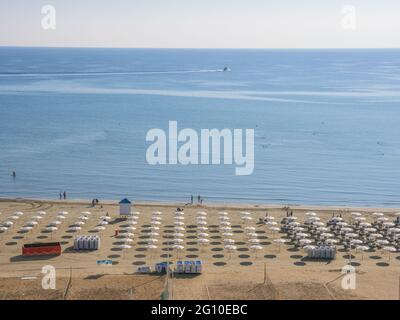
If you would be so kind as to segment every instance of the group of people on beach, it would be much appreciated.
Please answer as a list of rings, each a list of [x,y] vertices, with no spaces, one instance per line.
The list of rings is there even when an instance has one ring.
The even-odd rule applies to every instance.
[[[199,195],[197,197],[197,203],[200,205],[202,205],[204,199]],[[190,204],[193,205],[194,203],[194,197],[195,196],[191,195],[191,200]]]
[[[60,191],[59,195],[59,199],[62,200],[62,199],[66,200],[67,196],[67,195],[66,191],[62,192]]]

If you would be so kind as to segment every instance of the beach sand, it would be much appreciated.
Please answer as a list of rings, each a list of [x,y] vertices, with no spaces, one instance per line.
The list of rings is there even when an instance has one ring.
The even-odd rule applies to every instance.
[[[353,259],[356,264],[356,290],[345,290],[341,288],[341,269],[346,265],[348,253],[339,251],[334,261],[310,261],[306,259],[304,251],[295,249],[291,246],[283,245],[279,248],[272,240],[285,234],[272,234],[265,225],[255,225],[259,218],[265,216],[266,210],[279,221],[286,215],[282,206],[263,206],[224,204],[209,204],[201,206],[186,206],[182,204],[145,203],[135,204],[134,210],[141,213],[136,226],[134,241],[131,248],[122,251],[117,247],[121,240],[114,236],[116,229],[127,223],[119,219],[119,207],[116,201],[101,202],[102,206],[91,207],[89,201],[14,200],[2,199],[0,203],[0,222],[4,221],[16,211],[25,212],[6,233],[0,234],[0,299],[159,299],[166,283],[165,275],[152,275],[136,274],[138,265],[151,265],[166,260],[169,237],[173,229],[173,215],[177,207],[183,208],[185,213],[185,227],[184,250],[179,253],[179,259],[199,259],[203,261],[205,271],[200,275],[178,275],[169,282],[171,299],[399,299],[400,253],[395,253],[390,256],[379,251],[365,254],[357,253]],[[349,220],[351,211],[361,212],[369,219],[374,211],[385,212],[388,217],[400,210],[377,208],[349,208],[308,206],[291,206],[299,221],[304,221],[306,211],[316,211],[323,221],[329,220],[333,212],[342,213],[345,220]],[[74,236],[80,234],[97,234],[88,232],[99,223],[100,217],[108,213],[112,219],[106,229],[100,233],[101,241],[101,250],[89,252],[77,252],[72,249]],[[62,255],[57,257],[27,258],[21,256],[22,244],[38,241],[60,241],[62,245]],[[238,250],[231,253],[224,250],[223,237],[218,230],[218,211],[228,211],[232,224],[233,234]],[[263,249],[256,254],[249,249],[244,231],[245,223],[240,219],[239,212],[244,210],[251,212],[253,220],[247,224],[256,227]],[[163,211],[156,251],[149,251],[145,248],[146,238],[145,228],[149,225],[152,211]],[[207,211],[210,244],[202,247],[196,243],[196,215],[197,211]],[[43,290],[41,284],[43,265],[52,265],[57,269],[56,290]],[[17,231],[41,209],[48,213],[33,230],[25,235]],[[42,233],[43,228],[51,221],[57,220],[56,215],[61,211],[70,212],[54,234]],[[68,226],[77,220],[83,211],[89,211],[93,213],[79,232],[67,233]],[[96,260],[113,259],[113,266],[98,266]],[[173,251],[171,261],[177,260],[177,254]]]

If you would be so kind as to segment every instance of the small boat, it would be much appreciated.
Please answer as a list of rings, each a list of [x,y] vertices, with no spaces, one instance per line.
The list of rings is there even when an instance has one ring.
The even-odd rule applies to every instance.
[[[224,67],[223,70],[223,72],[226,72],[231,70],[227,67]]]

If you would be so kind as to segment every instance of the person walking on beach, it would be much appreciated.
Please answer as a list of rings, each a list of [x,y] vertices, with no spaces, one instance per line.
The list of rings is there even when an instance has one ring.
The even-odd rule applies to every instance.
[[[66,191],[64,191],[63,196],[64,200],[66,200],[67,194],[66,196]]]
[[[201,198],[199,194],[197,198],[198,198],[198,204],[200,204]]]
[[[16,172],[14,170],[12,173],[12,176],[15,180],[16,176]]]
[[[193,205],[193,199],[194,201],[193,195],[191,195],[191,205]]]
[[[59,195],[59,199],[62,200],[62,192],[60,191]]]

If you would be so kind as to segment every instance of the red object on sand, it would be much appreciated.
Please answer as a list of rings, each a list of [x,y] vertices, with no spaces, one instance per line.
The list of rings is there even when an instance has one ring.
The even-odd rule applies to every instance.
[[[51,243],[40,243],[24,244],[22,248],[22,255],[25,256],[30,256],[51,255],[61,255],[61,244],[58,242],[53,242]]]

